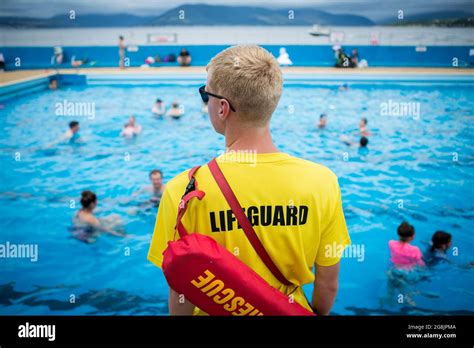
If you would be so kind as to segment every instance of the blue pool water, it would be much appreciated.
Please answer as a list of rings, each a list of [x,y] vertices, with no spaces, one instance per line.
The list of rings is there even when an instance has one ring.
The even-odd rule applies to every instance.
[[[223,137],[215,134],[206,116],[202,114],[196,83],[177,85],[71,86],[53,92],[46,91],[4,102],[0,119],[1,172],[0,177],[0,242],[39,244],[39,258],[36,263],[26,259],[0,259],[0,314],[166,314],[167,287],[161,271],[146,260],[156,211],[134,212],[147,197],[133,197],[132,193],[148,183],[148,172],[154,168],[163,169],[165,181],[187,168],[207,161],[223,148]],[[473,260],[474,185],[474,92],[471,84],[429,85],[413,84],[353,84],[348,91],[339,91],[335,84],[287,85],[272,122],[274,140],[281,150],[328,166],[339,176],[346,218],[353,244],[365,247],[363,257],[342,259],[340,287],[333,313],[347,315],[438,314],[474,314],[474,269],[465,266]],[[389,263],[388,240],[396,238],[397,225],[405,219],[416,226],[415,244],[424,250],[433,232],[439,229],[452,233],[456,256],[449,252],[453,264],[444,264],[414,273],[402,279],[393,276]],[[71,208],[71,199],[78,205],[80,192],[86,189],[95,191],[99,198],[98,215],[119,214],[125,222],[127,232],[134,236],[124,239],[101,235],[95,244],[85,244],[73,239],[68,231],[75,208]],[[169,103],[176,99],[185,105],[186,117],[180,120],[154,119],[149,110],[157,96]],[[55,115],[55,105],[64,101],[95,103],[95,119]],[[343,133],[355,141],[360,117],[368,117],[371,134],[368,152],[348,147],[338,139]],[[419,117],[380,116],[380,104],[389,102],[417,102],[420,107]],[[84,145],[49,145],[63,133],[72,118],[80,121]],[[130,114],[136,115],[144,131],[137,139],[128,142],[117,135]],[[321,131],[314,124],[323,111],[329,115],[328,128]],[[305,289],[310,296],[312,284]],[[400,295],[404,295],[404,302],[399,304]]]

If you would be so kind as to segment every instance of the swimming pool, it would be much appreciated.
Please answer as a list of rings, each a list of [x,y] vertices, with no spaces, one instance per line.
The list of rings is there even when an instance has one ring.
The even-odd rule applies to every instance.
[[[162,272],[146,260],[156,210],[135,212],[145,198],[132,196],[133,192],[148,184],[148,172],[155,167],[163,170],[165,182],[186,168],[208,161],[222,150],[223,137],[214,133],[206,115],[202,115],[197,83],[192,82],[146,85],[135,82],[121,85],[68,86],[53,92],[44,91],[6,101],[1,111],[0,126],[3,135],[0,139],[2,167],[0,179],[0,243],[38,244],[38,262],[16,258],[1,258],[0,291],[0,314],[111,314],[154,315],[167,313],[167,288]],[[280,150],[326,165],[339,175],[346,218],[353,243],[361,253],[342,259],[339,294],[332,313],[341,315],[474,314],[473,269],[464,266],[472,261],[474,211],[473,207],[474,161],[474,92],[472,83],[433,84],[398,82],[379,84],[353,82],[348,91],[340,91],[335,83],[298,83],[287,85],[272,122],[273,137]],[[396,238],[396,226],[405,219],[415,225],[417,233],[414,244],[424,249],[433,232],[440,229],[453,233],[453,246],[458,248],[458,256],[450,256],[455,265],[442,265],[411,275],[404,285],[396,287],[390,275],[388,241]],[[72,238],[68,230],[79,201],[80,192],[86,189],[93,190],[99,197],[98,215],[119,214],[126,223],[126,229],[133,237],[122,239],[102,235],[95,244],[84,244]],[[185,107],[186,117],[179,120],[154,119],[149,111],[157,96],[169,103],[178,99]],[[339,140],[342,134],[357,142],[356,133],[360,117],[368,117],[371,134],[367,152],[345,145]],[[57,115],[57,102],[86,102],[94,107],[94,115],[72,116]],[[63,134],[72,118],[81,122],[82,145],[50,145]],[[128,116],[134,114],[144,130],[135,140],[124,140],[118,135]],[[397,116],[392,103],[414,103],[404,116]],[[328,129],[318,130],[315,124],[321,113],[328,113]],[[381,113],[383,105],[392,109],[388,114]],[[400,294],[409,295],[403,302],[399,304]],[[309,297],[312,286],[305,288]]]

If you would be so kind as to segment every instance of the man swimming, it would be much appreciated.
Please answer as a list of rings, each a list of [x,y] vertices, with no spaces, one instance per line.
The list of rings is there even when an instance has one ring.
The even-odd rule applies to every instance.
[[[64,135],[61,141],[73,143],[74,142],[78,142],[80,137],[79,131],[80,127],[79,122],[75,121],[71,121],[69,124],[69,128]]]
[[[158,169],[153,169],[149,174],[149,178],[152,185],[145,188],[147,191],[151,193],[151,196],[150,201],[154,203],[157,207],[158,206],[160,201],[166,185],[164,184],[163,183],[163,176],[162,172]]]
[[[175,119],[179,119],[180,117],[184,115],[184,113],[182,109],[179,104],[180,103],[174,102],[173,101],[172,106],[166,115],[171,117]]]
[[[165,114],[166,111],[165,108],[164,104],[162,100],[158,98],[152,108],[152,113],[157,116],[161,116]]]
[[[124,126],[123,130],[121,131],[120,135],[127,138],[131,138],[141,133],[142,128],[138,123],[137,125],[136,120],[134,116],[130,116],[128,121]]]
[[[50,90],[56,90],[58,87],[58,82],[56,78],[52,78],[50,81],[48,86]]]
[[[368,138],[364,136],[361,137],[358,143],[352,142],[347,136],[343,135],[340,138],[343,143],[351,147],[356,146],[360,148],[366,148],[369,142]]]
[[[99,232],[104,232],[116,236],[124,236],[124,233],[116,232],[115,230],[121,222],[118,216],[113,214],[105,218],[100,220],[94,215],[93,211],[97,206],[98,201],[95,193],[87,190],[81,193],[81,201],[82,208],[78,211],[76,213],[73,218],[73,224],[75,228],[73,230],[73,236],[82,241],[90,243],[94,241]]]
[[[361,135],[366,137],[367,136],[371,135],[371,134],[367,129],[367,125],[368,121],[367,118],[362,118],[360,121],[359,126],[359,130]]]
[[[321,114],[319,120],[318,128],[320,128],[321,129],[326,127],[327,123],[327,115],[325,114]]]
[[[160,203],[162,196],[166,186],[163,182],[163,175],[161,170],[157,169],[153,169],[149,174],[149,178],[151,185],[144,187],[137,191],[132,194],[132,196],[138,196],[145,192],[151,196],[147,201],[139,203],[138,208],[133,208],[129,210],[129,214],[136,215],[140,211],[151,211],[153,207],[158,207]]]

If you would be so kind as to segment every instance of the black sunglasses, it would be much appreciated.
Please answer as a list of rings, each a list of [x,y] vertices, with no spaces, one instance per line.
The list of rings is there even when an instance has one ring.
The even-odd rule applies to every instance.
[[[237,112],[236,111],[228,99],[222,96],[218,95],[205,91],[205,89],[206,85],[204,85],[199,88],[199,92],[203,102],[207,104],[209,100],[209,96],[216,97],[214,98],[222,99],[226,100],[229,104],[230,108],[233,112]]]

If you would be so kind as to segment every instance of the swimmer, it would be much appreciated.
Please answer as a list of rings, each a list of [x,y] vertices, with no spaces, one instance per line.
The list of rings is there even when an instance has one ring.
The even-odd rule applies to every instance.
[[[161,171],[157,169],[153,169],[149,174],[149,178],[152,185],[147,189],[152,193],[152,197],[151,200],[155,202],[159,202],[164,191],[166,187],[166,186],[163,182],[163,176],[162,171]]]
[[[453,262],[448,256],[447,252],[450,248],[452,243],[452,236],[450,233],[443,231],[437,231],[433,234],[430,245],[427,251],[426,251],[424,259],[428,265],[433,266],[443,261],[462,269],[468,269],[474,266],[474,262],[464,263],[461,264]]]
[[[182,106],[181,108],[179,104],[180,103],[174,102],[173,101],[172,106],[170,110],[169,109],[166,115],[171,117],[175,119],[179,119],[184,114]]]
[[[326,127],[327,123],[327,115],[325,114],[321,114],[319,120],[318,128],[320,128],[321,129]]]
[[[137,135],[141,132],[142,128],[141,126],[136,123],[136,120],[134,116],[130,116],[128,122],[124,126],[123,130],[121,131],[120,135],[124,137],[131,138]]]
[[[449,233],[442,231],[438,231],[433,234],[432,239],[432,245],[430,251],[443,257],[445,257],[446,253],[446,252],[451,246],[452,239],[452,235]]]
[[[425,260],[426,258],[427,263],[432,265],[437,263],[443,260],[448,261],[447,256],[447,251],[451,246],[451,242],[452,238],[451,234],[443,231],[437,231],[433,234],[431,242],[431,246],[425,255]]]
[[[149,179],[152,185],[147,186],[133,194],[135,196],[145,191],[151,194],[150,202],[157,206],[158,206],[166,186],[163,182],[163,176],[162,171],[158,169],[153,169],[149,174]]]
[[[152,108],[152,113],[157,116],[160,116],[164,115],[166,111],[165,108],[164,104],[161,99],[157,99],[153,107]]]
[[[340,137],[341,141],[348,146],[354,147],[352,146],[357,146],[360,148],[366,148],[369,142],[368,138],[364,136],[361,137],[358,143],[355,143],[350,140],[347,136],[344,135]]]
[[[73,143],[74,142],[78,142],[80,141],[80,137],[79,130],[80,129],[79,122],[75,121],[71,121],[69,124],[69,129],[63,136],[61,140],[61,141]]]
[[[367,118],[362,118],[360,121],[359,126],[359,130],[361,135],[364,136],[368,136],[372,134],[367,130],[367,125],[368,121]]]
[[[120,223],[114,214],[106,218],[101,221],[94,215],[93,211],[97,205],[97,196],[91,191],[82,191],[81,198],[81,202],[82,208],[77,212],[73,218],[73,223],[76,228],[74,231],[74,236],[79,239],[86,241],[89,241],[89,237],[95,237],[98,232],[104,232],[116,236],[124,236],[124,233],[120,233],[113,230],[113,228],[116,228]]]
[[[338,90],[339,89],[341,91],[345,91],[349,89],[349,87],[347,83],[342,84],[344,85],[339,86]]]
[[[86,57],[82,59],[76,59],[76,56],[72,56],[71,61],[71,66],[76,68],[88,63],[89,63],[89,59]],[[91,62],[91,65],[94,65],[95,63],[96,62]]]
[[[58,87],[58,82],[56,78],[52,78],[50,81],[48,86],[50,90],[56,90]]]
[[[399,237],[399,241],[394,240],[390,240],[388,244],[390,249],[391,259],[392,263],[399,269],[410,269],[416,266],[424,266],[425,264],[422,258],[422,254],[419,248],[409,244],[413,241],[415,235],[415,231],[414,227],[407,222],[402,222],[399,226],[397,230]]]

